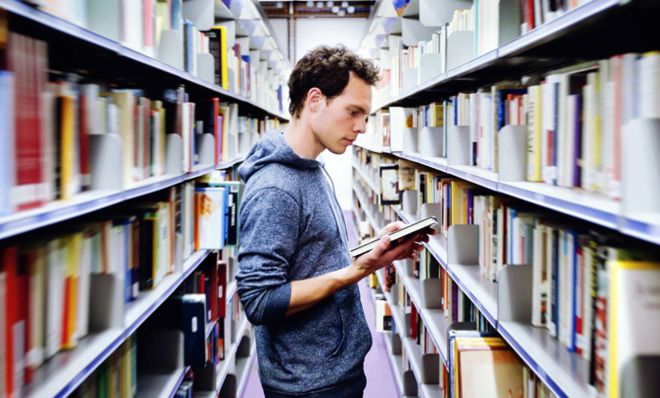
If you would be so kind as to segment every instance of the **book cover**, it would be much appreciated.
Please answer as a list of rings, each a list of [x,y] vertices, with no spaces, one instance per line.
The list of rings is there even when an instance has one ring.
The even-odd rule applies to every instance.
[[[184,361],[186,365],[196,367],[203,366],[206,362],[206,338],[205,333],[206,305],[206,298],[204,294],[186,294],[181,297],[181,327],[184,334]]]
[[[659,392],[650,390],[657,387],[657,383],[651,383],[647,386],[639,383],[645,375],[654,374],[657,370],[658,358],[660,354],[660,305],[660,263],[637,261],[614,260],[607,263],[610,276],[607,328],[609,337],[607,379],[608,397],[613,398],[637,395],[642,396],[652,396]]]
[[[196,204],[196,223],[197,249],[220,249],[224,248],[225,210],[226,202],[225,204],[226,189],[221,187],[208,187],[204,188],[195,188]]]

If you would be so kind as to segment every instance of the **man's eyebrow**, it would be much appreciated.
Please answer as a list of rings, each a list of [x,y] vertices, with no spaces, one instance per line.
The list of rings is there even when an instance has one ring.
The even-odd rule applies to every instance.
[[[368,113],[368,111],[366,109],[359,105],[350,105],[349,107],[358,109],[360,111],[364,113]]]

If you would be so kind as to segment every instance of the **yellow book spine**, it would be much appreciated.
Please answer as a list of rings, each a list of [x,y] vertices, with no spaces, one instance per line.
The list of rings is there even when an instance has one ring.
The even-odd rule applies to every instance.
[[[220,27],[221,49],[221,63],[222,61],[221,70],[221,85],[223,89],[227,90],[229,89],[228,72],[228,68],[227,51],[228,53],[227,44],[227,33],[225,27]]]
[[[120,398],[131,398],[131,383],[130,376],[131,378],[130,350],[129,343],[127,342],[120,347]]]
[[[83,237],[82,233],[74,233],[70,238],[67,245],[68,247],[67,276],[68,292],[69,298],[65,301],[68,303],[66,327],[63,348],[67,349],[71,349],[75,347],[77,343],[77,335],[76,337],[78,307],[79,263]]]
[[[60,97],[61,104],[60,115],[61,119],[60,126],[61,133],[60,142],[61,159],[60,168],[61,189],[60,190],[61,199],[66,200],[71,198],[74,194],[74,190],[72,185],[74,181],[73,171],[74,165],[74,116],[73,107],[74,105],[73,98],[69,96]]]

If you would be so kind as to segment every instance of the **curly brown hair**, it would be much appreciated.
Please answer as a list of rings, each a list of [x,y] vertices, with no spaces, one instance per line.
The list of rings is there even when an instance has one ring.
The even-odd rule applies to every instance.
[[[292,116],[298,118],[302,111],[307,93],[311,88],[316,87],[329,99],[336,97],[344,90],[348,83],[351,72],[369,85],[375,85],[379,79],[378,70],[372,62],[357,55],[343,46],[334,47],[324,46],[319,46],[308,53],[298,61],[291,74],[288,82],[290,101],[289,110]]]

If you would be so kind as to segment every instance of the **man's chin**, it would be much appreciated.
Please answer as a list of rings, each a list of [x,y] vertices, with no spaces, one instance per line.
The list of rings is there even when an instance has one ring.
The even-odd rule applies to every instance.
[[[332,153],[338,155],[344,154],[346,151],[348,147],[349,146],[340,144],[336,147],[332,148],[326,148]]]

